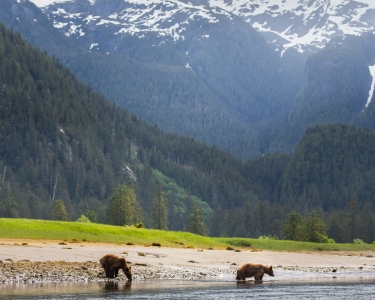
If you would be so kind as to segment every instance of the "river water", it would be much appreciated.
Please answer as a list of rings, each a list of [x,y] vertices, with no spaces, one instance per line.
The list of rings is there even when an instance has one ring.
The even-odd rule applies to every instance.
[[[94,299],[98,300],[105,299],[218,299],[308,299],[375,299],[375,274],[359,275],[349,275],[337,276],[322,274],[296,276],[296,273],[290,274],[286,273],[278,278],[266,277],[262,283],[256,283],[251,280],[244,283],[237,283],[233,279],[223,278],[218,280],[198,281],[175,281],[171,280],[155,281],[133,281],[130,285],[123,282],[68,283],[11,284],[0,285],[0,299]]]

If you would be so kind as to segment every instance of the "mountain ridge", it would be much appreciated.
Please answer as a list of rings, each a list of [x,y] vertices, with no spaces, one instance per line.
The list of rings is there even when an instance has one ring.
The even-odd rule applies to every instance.
[[[310,108],[320,101],[307,94],[303,85],[306,78],[305,63],[311,57],[321,57],[323,61],[330,61],[318,54],[325,49],[315,47],[301,51],[300,47],[276,48],[264,30],[257,33],[250,25],[256,21],[273,30],[278,23],[282,25],[291,10],[301,19],[294,25],[291,35],[303,37],[308,26],[313,26],[316,13],[325,20],[320,26],[330,23],[329,14],[334,17],[337,11],[345,12],[350,20],[360,8],[362,17],[371,14],[372,6],[365,7],[366,0],[349,7],[347,1],[274,1],[270,2],[254,1],[251,9],[239,9],[240,1],[146,1],[108,1],[60,1],[54,4],[42,6],[43,14],[39,12],[22,14],[23,7],[31,10],[29,1],[4,1],[12,4],[14,20],[9,25],[21,28],[25,14],[29,19],[22,30],[30,41],[46,49],[74,71],[80,79],[113,101],[166,131],[187,135],[234,152],[238,156],[245,159],[268,152],[291,152],[307,127],[319,123],[321,118]],[[350,102],[368,102],[371,83],[367,73],[364,84],[358,84],[354,87],[353,99],[342,103],[338,94],[323,96],[327,99],[333,96],[332,101],[350,112]],[[370,124],[369,118],[357,115],[355,124]],[[371,42],[366,59],[371,64]],[[357,82],[357,78],[352,78],[347,74],[346,82]],[[361,27],[358,31],[370,28],[370,23]],[[319,90],[319,86],[310,86],[312,91]],[[271,17],[274,22],[259,20]],[[241,18],[231,11],[242,12]],[[328,73],[328,69],[321,68],[319,72]],[[339,83],[340,79],[324,78]],[[364,115],[369,115],[370,109],[366,109]],[[341,33],[333,30],[332,35]],[[339,39],[337,43],[347,43]],[[308,97],[300,97],[304,92]],[[309,114],[299,114],[306,110]],[[333,77],[339,74],[330,72]],[[330,107],[326,114],[332,113]],[[332,118],[333,123],[340,120]],[[307,20],[306,24],[300,21]]]
[[[177,11],[183,11],[187,9],[195,10],[189,18],[200,15],[207,18],[210,23],[218,20],[206,14],[210,10],[219,14],[232,14],[240,17],[249,23],[265,37],[269,43],[274,44],[281,56],[288,48],[294,48],[302,53],[307,46],[317,49],[321,49],[334,37],[347,34],[357,35],[369,31],[375,31],[375,3],[370,0],[359,0],[354,2],[347,0],[320,0],[316,1],[304,0],[275,0],[269,1],[257,0],[249,2],[238,0],[221,0],[193,1],[170,0],[166,1],[158,0],[128,0],[119,2],[127,3],[134,6],[127,14],[125,9],[108,15],[107,20],[96,23],[117,22],[119,26],[122,20],[126,21],[123,25],[123,33],[134,34],[141,34],[148,31],[162,32],[166,35],[170,35],[177,39],[180,38],[178,30],[180,22],[170,21]],[[58,15],[58,6],[72,1],[68,0],[55,1],[51,0],[38,5],[44,10]],[[89,6],[96,6],[102,0],[84,0]],[[174,23],[168,29],[158,26],[167,22]],[[161,11],[164,3],[164,9],[174,7],[175,11],[169,10],[170,14]],[[62,23],[54,23],[56,27],[63,26]],[[136,11],[142,7],[142,14]],[[69,19],[69,13],[65,13],[65,17]],[[92,20],[101,16],[91,16]],[[39,0],[32,0],[37,4]],[[181,26],[180,32],[184,30]]]
[[[101,1],[91,2],[81,1],[58,3],[49,11],[45,10],[45,16],[54,16],[55,28],[69,36],[72,25],[75,29],[75,35],[70,37],[85,54],[83,60],[63,53],[58,55],[83,81],[91,85],[109,99],[137,114],[152,123],[158,124],[163,130],[191,136],[234,152],[245,159],[264,152],[263,142],[259,141],[259,131],[253,126],[260,120],[273,117],[288,105],[282,84],[282,79],[277,68],[278,62],[277,55],[270,50],[266,42],[254,29],[241,19],[226,12],[218,14],[216,9],[212,9],[202,16],[194,5],[181,2],[185,11],[176,13],[179,20],[188,20],[180,30],[184,33],[183,38],[176,39],[145,29],[142,39],[132,34],[119,36],[114,34],[119,29],[118,24],[107,24],[94,16],[94,12],[100,8],[109,15],[113,15],[113,9],[126,7],[129,3],[122,1]],[[131,58],[144,70],[136,88],[131,87],[132,95],[120,82],[129,87],[129,83],[134,81],[136,70],[131,74],[127,63]],[[111,78],[112,82],[118,82],[115,90],[108,79],[102,80],[101,73],[107,73],[106,65],[113,65],[109,60],[117,61]],[[151,8],[157,11],[175,12],[175,6],[169,8],[167,0],[162,6],[160,1]],[[60,20],[68,25],[66,31],[57,24]],[[164,72],[169,68],[174,68],[175,76]],[[106,47],[99,44],[98,38],[105,42]],[[98,72],[90,70],[95,63]],[[273,84],[269,85],[264,78],[272,80]],[[194,85],[188,88],[185,82],[189,82]],[[152,79],[146,74],[156,74]],[[160,102],[154,110],[155,101]],[[156,25],[162,27],[167,22]],[[66,13],[73,17],[67,19]],[[95,27],[96,22],[103,24]],[[234,136],[228,132],[237,132]],[[121,56],[109,58],[117,54]],[[166,114],[173,117],[165,118]],[[173,87],[168,83],[173,81]],[[85,11],[82,15],[79,10]],[[188,115],[194,114],[193,118]]]

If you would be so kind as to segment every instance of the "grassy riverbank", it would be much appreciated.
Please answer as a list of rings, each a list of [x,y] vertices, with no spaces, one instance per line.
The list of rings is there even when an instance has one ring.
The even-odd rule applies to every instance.
[[[69,241],[84,241],[123,244],[132,243],[136,245],[150,245],[153,243],[159,243],[164,247],[183,247],[206,248],[225,249],[226,247],[239,248],[252,248],[258,250],[291,251],[375,251],[375,244],[327,244],[300,242],[281,240],[274,240],[239,238],[217,238],[205,237],[185,232],[166,231],[140,228],[126,227],[89,223],[65,222],[41,220],[21,219],[12,219],[0,218],[0,238],[15,239],[19,239],[21,243],[23,239],[39,239]]]

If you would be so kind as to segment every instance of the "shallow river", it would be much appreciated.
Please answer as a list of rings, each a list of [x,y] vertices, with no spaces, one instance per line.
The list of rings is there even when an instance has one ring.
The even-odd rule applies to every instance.
[[[222,278],[218,280],[200,281],[174,281],[170,280],[156,281],[135,281],[130,285],[123,282],[107,283],[103,282],[89,283],[49,283],[0,285],[0,299],[7,299],[222,299],[339,299],[375,299],[375,274],[362,275],[358,276],[354,274],[350,275],[335,276],[331,274],[310,274],[291,272],[285,272],[281,276],[272,278],[267,276],[261,284],[250,280],[245,283],[237,283],[229,278]]]

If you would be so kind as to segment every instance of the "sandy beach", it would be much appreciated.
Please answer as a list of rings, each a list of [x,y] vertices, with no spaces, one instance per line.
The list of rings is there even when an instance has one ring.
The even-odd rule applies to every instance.
[[[190,280],[220,278],[231,280],[235,278],[236,269],[241,265],[248,262],[272,265],[278,273],[292,272],[310,274],[327,273],[344,274],[369,274],[375,275],[375,252],[315,252],[311,253],[295,252],[255,251],[249,249],[241,249],[240,252],[225,250],[194,249],[116,244],[108,244],[88,242],[71,242],[36,240],[18,240],[0,239],[0,283],[19,282],[38,282],[42,281],[53,282],[90,281],[102,281],[106,279],[98,260],[103,256],[110,253],[125,257],[132,267],[134,279],[144,280],[157,279],[177,279]],[[121,271],[120,280],[127,280]]]

